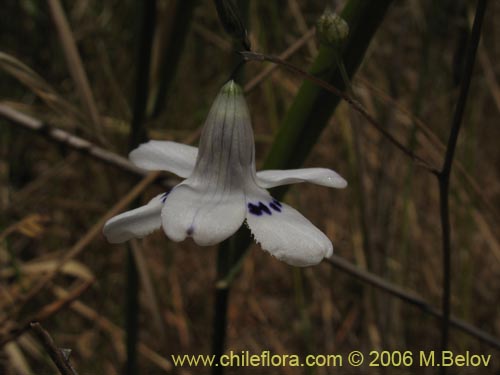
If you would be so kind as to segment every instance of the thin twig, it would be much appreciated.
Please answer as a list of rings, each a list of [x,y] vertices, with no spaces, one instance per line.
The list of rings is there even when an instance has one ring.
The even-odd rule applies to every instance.
[[[280,65],[297,74],[317,84],[326,90],[338,96],[344,100],[366,119],[385,137],[395,146],[420,166],[432,173],[436,175],[439,171],[424,159],[414,153],[405,146],[380,125],[376,119],[372,115],[368,113],[362,105],[348,94],[343,92],[327,82],[312,75],[290,63],[281,59],[278,57],[252,52],[243,51],[239,53],[248,61],[266,61]]]
[[[451,231],[449,207],[449,192],[451,171],[458,138],[466,105],[469,90],[474,67],[475,60],[480,38],[482,25],[487,4],[487,0],[478,0],[477,4],[475,17],[470,38],[465,55],[465,59],[464,70],[460,86],[460,90],[455,111],[451,124],[451,128],[442,170],[439,172],[438,177],[440,197],[440,212],[442,231],[443,263],[443,290],[442,301],[443,317],[441,335],[441,351],[447,350],[449,343],[449,328],[451,316]],[[441,369],[441,374],[446,374],[446,369],[443,365]]]
[[[139,177],[146,177],[149,172],[137,167],[126,158],[113,152],[100,147],[82,138],[34,118],[16,110],[7,105],[0,103],[0,116],[9,121],[22,127],[35,132],[44,136],[49,140],[56,143],[70,148],[74,150],[90,156],[97,160],[118,168]],[[169,189],[175,184],[173,180],[169,179],[155,180],[155,182]]]
[[[403,114],[417,126],[420,132],[425,138],[435,149],[434,151],[439,152],[440,154],[446,150],[446,146],[428,125],[423,121],[401,105],[392,97],[363,78],[358,78],[368,89],[376,93],[379,99],[390,105],[399,112]],[[484,210],[488,212],[489,215],[498,220],[500,216],[497,208],[492,203],[488,202],[482,192],[482,188],[472,176],[465,168],[459,159],[454,162],[455,167],[466,181],[469,185]],[[490,79],[489,74],[486,73],[486,68],[484,68],[486,77],[488,75],[488,82]],[[500,109],[500,93],[499,95],[499,111]]]
[[[290,57],[303,47],[306,43],[314,37],[315,33],[315,28],[311,28],[302,36],[293,43],[279,55],[279,59],[285,60]],[[278,65],[270,65],[264,69],[257,75],[246,84],[244,88],[245,93],[249,93],[278,68]]]
[[[76,371],[74,370],[69,361],[62,352],[55,344],[52,338],[48,332],[43,328],[39,322],[31,322],[30,327],[34,332],[42,345],[48,353],[54,363],[62,375],[77,375]]]
[[[4,104],[0,103],[0,116],[23,127],[36,132],[42,134],[51,140],[63,145],[68,146],[77,151],[89,154],[95,158],[106,162],[109,164],[117,166],[121,169],[131,172],[139,176],[145,176],[147,172],[136,167],[125,158],[114,153],[106,150],[82,138],[76,136],[64,130],[52,126],[16,110]]]

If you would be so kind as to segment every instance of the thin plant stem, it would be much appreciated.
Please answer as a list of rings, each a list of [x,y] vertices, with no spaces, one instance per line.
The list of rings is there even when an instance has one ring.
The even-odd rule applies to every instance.
[[[58,33],[67,63],[68,68],[72,77],[75,82],[77,90],[87,113],[91,121],[97,137],[101,142],[105,140],[102,136],[102,126],[96,102],[91,89],[89,81],[84,68],[82,60],[78,51],[74,37],[60,0],[48,0],[49,9]]]
[[[320,86],[326,90],[336,95],[344,100],[349,104],[368,121],[385,137],[395,146],[399,149],[406,155],[412,159],[424,168],[433,173],[438,173],[431,164],[421,157],[415,154],[400,142],[382,126],[378,122],[357,100],[350,95],[342,91],[325,81],[301,69],[294,65],[275,56],[266,55],[261,53],[242,51],[244,52],[240,52],[244,58],[250,61],[266,61],[278,64]]]
[[[159,60],[160,65],[158,78],[159,84],[153,87],[150,103],[151,107],[149,110],[151,118],[156,118],[166,106],[169,92],[173,83],[185,44],[197,0],[176,0],[174,5],[175,9],[175,14],[167,21],[172,21],[167,35],[164,35],[164,44],[160,45],[161,53]]]
[[[126,294],[125,310],[126,351],[126,355],[125,374],[130,375],[138,374],[137,361],[138,324],[140,310],[138,298],[139,285],[139,280],[137,268],[130,245],[127,246],[126,261]]]
[[[149,89],[149,79],[151,63],[151,52],[155,27],[156,9],[156,0],[148,0],[142,3],[142,22],[138,53],[138,60],[134,95],[133,112],[133,116],[130,128],[129,150],[133,149],[147,138],[147,133],[144,125]],[[128,375],[138,375],[137,352],[139,316],[140,311],[139,300],[139,275],[132,248],[127,245],[126,268],[126,300],[125,304],[126,346],[127,357],[124,374]]]
[[[443,266],[442,322],[441,329],[441,350],[444,351],[448,349],[449,343],[449,331],[451,311],[451,233],[449,206],[449,196],[451,171],[458,138],[466,105],[469,90],[478,46],[481,34],[482,25],[487,5],[487,0],[478,0],[471,34],[465,55],[465,64],[460,86],[460,91],[451,125],[450,133],[446,150],[443,166],[438,175],[440,202],[440,212],[442,232]],[[443,365],[441,368],[441,374],[446,374],[446,369]]]
[[[213,322],[213,326],[212,353],[215,357],[215,364],[219,362],[220,358],[224,352],[226,335],[227,319],[227,311],[231,284],[217,282],[215,289],[215,300]],[[234,262],[232,258],[234,243],[234,236],[225,241],[219,246],[217,262],[217,279],[219,280],[225,278],[231,269]],[[220,375],[224,372],[222,366],[212,366],[212,375]]]
[[[148,0],[143,3],[143,14],[142,27],[137,57],[138,61],[135,84],[133,110],[133,116],[131,124],[131,129],[129,141],[129,149],[133,149],[147,138],[146,129],[143,124],[145,118],[149,89],[149,79],[151,64],[151,53],[155,26],[156,10],[156,0]]]
[[[61,374],[64,375],[77,375],[77,373],[72,366],[68,358],[64,354],[62,350],[56,346],[52,338],[48,332],[43,328],[39,322],[30,322],[30,327],[36,335],[42,345],[48,353]]]

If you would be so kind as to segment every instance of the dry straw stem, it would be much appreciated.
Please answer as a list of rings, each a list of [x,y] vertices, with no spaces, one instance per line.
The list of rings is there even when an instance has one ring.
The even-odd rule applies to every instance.
[[[81,59],[70,27],[61,4],[59,0],[48,0],[51,15],[55,24],[71,76],[75,82],[81,99],[86,111],[92,122],[93,127],[97,134],[98,139],[102,140],[102,133],[100,117],[98,111]]]
[[[69,361],[62,352],[55,344],[52,338],[48,332],[43,328],[39,322],[30,322],[30,327],[34,332],[40,342],[43,346],[62,375],[77,375],[76,371],[74,370]]]
[[[59,144],[70,147],[72,149],[90,155],[96,159],[118,167],[122,170],[126,171],[138,176],[146,176],[147,172],[138,168],[127,159],[110,151],[104,149],[82,138],[75,136],[68,132],[51,126],[39,120],[15,110],[4,104],[0,103],[0,116],[16,124],[42,135]]]
[[[4,346],[3,351],[3,356],[7,359],[11,366],[15,374],[28,375],[35,375],[29,363],[19,344],[15,342],[10,342]]]
[[[69,102],[65,100],[62,96],[58,94],[52,86],[38,74],[29,67],[19,60],[12,56],[0,51],[0,68],[13,77],[28,88],[43,101],[46,105],[63,118],[67,118],[71,123],[80,125],[84,123],[85,116]],[[88,133],[88,129],[82,129]]]

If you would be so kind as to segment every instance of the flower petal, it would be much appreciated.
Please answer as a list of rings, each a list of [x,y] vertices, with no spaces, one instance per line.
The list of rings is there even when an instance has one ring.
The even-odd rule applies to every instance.
[[[110,243],[121,243],[133,238],[141,238],[149,234],[155,230],[161,228],[161,209],[167,194],[166,192],[155,197],[146,205],[130,211],[125,212],[114,217],[107,221],[103,229],[103,233],[104,235]]]
[[[245,200],[243,192],[237,190],[229,191],[210,189],[211,186],[192,184],[187,180],[172,190],[162,210],[162,223],[164,231],[171,240],[178,242],[183,241],[187,236],[192,237],[198,245],[206,246],[219,243],[226,239],[236,232],[243,223],[245,216]]]
[[[246,218],[249,227],[255,239],[261,246],[265,250],[280,260],[294,266],[308,266],[318,264],[323,258],[332,256],[333,250],[333,245],[327,237],[307,219],[296,210],[291,207],[272,198],[267,191],[261,189],[257,194],[252,194],[251,198],[247,196],[247,206],[248,212]]]
[[[198,151],[196,147],[169,141],[150,141],[141,145],[129,154],[129,159],[138,167],[147,170],[163,170],[171,172],[181,177],[185,178],[190,175],[194,168]]]
[[[283,185],[295,183],[308,182],[328,187],[339,188],[345,188],[347,184],[346,180],[339,175],[339,174],[332,170],[324,168],[305,168],[303,169],[281,170],[266,170],[257,172],[258,185],[263,188],[270,188]]]

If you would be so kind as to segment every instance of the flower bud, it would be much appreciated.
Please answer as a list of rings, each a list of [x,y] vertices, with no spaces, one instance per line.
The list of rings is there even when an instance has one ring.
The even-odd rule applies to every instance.
[[[339,47],[347,39],[349,32],[349,27],[346,21],[341,17],[335,13],[328,9],[327,9],[319,19],[316,26],[317,28],[317,35],[320,42],[325,45],[333,47]]]

